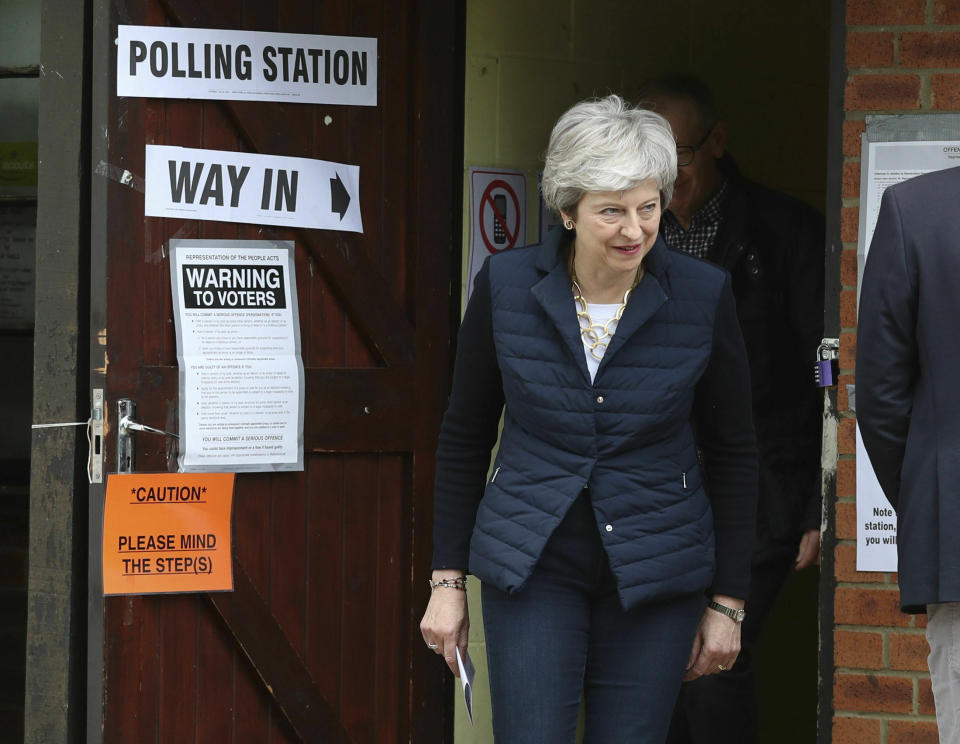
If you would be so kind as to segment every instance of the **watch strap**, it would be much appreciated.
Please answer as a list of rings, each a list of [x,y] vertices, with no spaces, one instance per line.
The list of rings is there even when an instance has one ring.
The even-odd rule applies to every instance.
[[[713,610],[729,617],[738,623],[742,622],[745,616],[745,610],[731,608],[712,600],[708,602],[708,607]]]

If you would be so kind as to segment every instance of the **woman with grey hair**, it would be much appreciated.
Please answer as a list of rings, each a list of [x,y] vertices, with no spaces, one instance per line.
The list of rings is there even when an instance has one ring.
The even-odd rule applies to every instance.
[[[565,229],[550,232],[545,243],[492,255],[480,270],[460,330],[450,404],[443,421],[437,454],[432,593],[420,627],[424,640],[457,675],[456,652],[466,650],[469,624],[465,589],[468,572],[480,579],[496,740],[512,744],[573,742],[581,697],[585,700],[585,742],[663,742],[681,680],[725,671],[736,659],[752,549],[757,482],[757,452],[751,417],[749,373],[728,274],[712,265],[668,249],[657,231],[676,176],[676,145],[668,125],[658,114],[629,107],[617,95],[573,105],[556,123],[550,139],[543,176],[543,201],[560,215]],[[502,412],[504,426],[494,463],[489,462]]]

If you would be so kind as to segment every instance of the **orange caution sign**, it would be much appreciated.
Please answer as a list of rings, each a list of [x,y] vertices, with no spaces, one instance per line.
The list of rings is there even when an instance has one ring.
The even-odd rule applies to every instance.
[[[231,511],[235,475],[231,473],[161,474],[110,474],[107,481],[102,558],[104,595],[232,591]]]

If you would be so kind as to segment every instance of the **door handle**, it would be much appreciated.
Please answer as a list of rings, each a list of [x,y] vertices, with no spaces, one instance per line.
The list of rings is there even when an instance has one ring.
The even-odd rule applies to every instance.
[[[135,432],[143,432],[163,435],[179,439],[177,434],[143,424],[135,421],[136,405],[133,400],[124,398],[117,401],[118,413],[118,433],[117,454],[118,458],[117,473],[132,473],[135,469]]]

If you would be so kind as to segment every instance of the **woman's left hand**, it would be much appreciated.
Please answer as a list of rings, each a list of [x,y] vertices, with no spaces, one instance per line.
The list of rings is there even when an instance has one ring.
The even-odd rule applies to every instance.
[[[741,625],[733,619],[707,607],[699,624],[683,681],[687,682],[704,675],[715,674],[732,668],[739,654]],[[742,609],[744,604],[743,600],[716,594],[712,600],[734,609]]]

